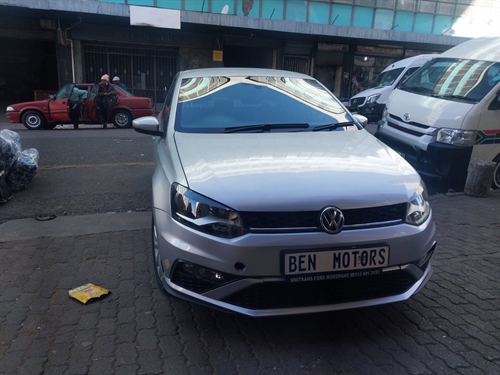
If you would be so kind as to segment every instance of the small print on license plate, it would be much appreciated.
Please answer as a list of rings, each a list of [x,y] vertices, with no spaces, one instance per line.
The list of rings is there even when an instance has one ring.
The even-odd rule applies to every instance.
[[[389,246],[377,246],[379,247],[350,249],[346,250],[325,250],[314,252],[302,252],[284,253],[282,260],[283,268],[283,275],[287,276],[322,273],[331,273],[358,270],[364,270],[387,267],[389,262]]]

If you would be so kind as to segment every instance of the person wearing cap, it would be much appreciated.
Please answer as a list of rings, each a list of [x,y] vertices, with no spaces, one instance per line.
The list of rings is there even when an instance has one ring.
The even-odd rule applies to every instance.
[[[119,80],[121,79],[117,76],[115,76],[112,81],[113,84],[123,89],[126,89],[126,85]]]
[[[117,94],[113,84],[109,83],[109,76],[105,73],[101,78],[101,82],[97,84],[97,106],[96,111],[99,121],[103,124],[103,128],[106,129],[109,121],[109,112],[115,103],[117,98]]]

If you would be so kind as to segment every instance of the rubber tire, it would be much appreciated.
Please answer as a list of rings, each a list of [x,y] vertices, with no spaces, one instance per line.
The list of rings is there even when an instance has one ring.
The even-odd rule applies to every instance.
[[[496,163],[496,166],[494,172],[492,184],[492,189],[496,189],[494,190],[500,189],[500,155],[497,155],[495,159],[492,161]]]
[[[167,292],[161,280],[160,275],[163,274],[163,268],[161,264],[161,261],[159,253],[157,234],[155,223],[153,217],[152,224],[152,251],[154,270],[156,280],[160,289],[161,290]]]
[[[115,127],[118,128],[128,128],[132,127],[132,121],[133,119],[131,115],[127,110],[120,109],[115,111],[114,111],[112,115],[112,121]]]
[[[43,129],[46,125],[46,120],[44,116],[39,112],[34,110],[30,110],[23,114],[22,118],[22,122],[25,127],[30,130],[38,130]]]

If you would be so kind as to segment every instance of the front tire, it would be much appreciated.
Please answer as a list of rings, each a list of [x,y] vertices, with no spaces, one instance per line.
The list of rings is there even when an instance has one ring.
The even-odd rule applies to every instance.
[[[132,125],[132,117],[130,113],[128,111],[120,109],[113,112],[112,119],[113,123],[116,128],[130,128]]]
[[[46,120],[44,116],[39,112],[38,111],[30,110],[23,114],[22,118],[22,122],[25,127],[30,130],[39,130],[45,127],[46,125]]]
[[[495,189],[500,189],[500,155],[499,155],[492,161],[496,163],[496,165],[493,174],[492,188]]]

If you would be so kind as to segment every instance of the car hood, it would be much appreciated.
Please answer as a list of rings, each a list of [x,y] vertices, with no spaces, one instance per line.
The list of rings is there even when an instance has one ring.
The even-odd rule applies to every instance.
[[[175,141],[185,177],[190,189],[239,211],[272,211],[317,210],[327,205],[335,205],[340,208],[352,208],[393,204],[407,201],[420,181],[420,177],[408,163],[393,151],[364,130],[351,131],[239,134],[207,134],[175,133]]]
[[[440,128],[451,128],[460,129],[466,116],[474,106],[474,104],[443,99],[417,94],[398,89],[388,98],[387,106],[389,113],[402,119],[406,117],[405,114],[411,116],[409,121],[428,126]]]
[[[42,99],[42,100],[26,102],[11,104],[7,106],[9,106],[13,108],[17,111],[27,107],[34,107],[38,108],[43,106],[47,106],[48,100],[49,99]]]

